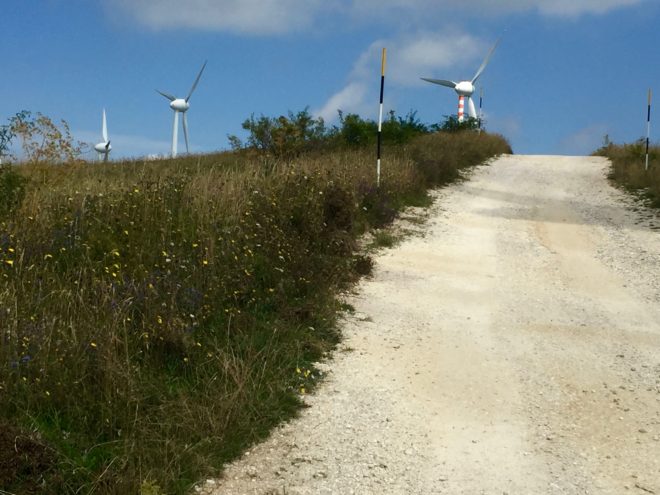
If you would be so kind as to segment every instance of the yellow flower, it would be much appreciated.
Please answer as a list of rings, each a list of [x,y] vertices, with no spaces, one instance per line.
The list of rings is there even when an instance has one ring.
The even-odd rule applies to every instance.
[[[208,261],[207,260],[203,260],[202,264],[205,266],[208,265]]]
[[[14,262],[13,260],[4,260],[4,263],[10,266],[13,266]]]
[[[91,342],[90,345],[91,347],[96,348],[97,348],[97,344],[95,342]]]
[[[14,253],[15,252],[14,248],[10,248],[12,247],[8,248],[8,250],[10,253]]]
[[[50,259],[54,257],[50,254],[47,254],[44,256],[44,260]]]
[[[162,318],[159,314],[157,317],[157,322],[160,324],[164,323],[163,322]]]
[[[296,373],[300,374],[301,372],[301,370],[298,366],[296,369]]]

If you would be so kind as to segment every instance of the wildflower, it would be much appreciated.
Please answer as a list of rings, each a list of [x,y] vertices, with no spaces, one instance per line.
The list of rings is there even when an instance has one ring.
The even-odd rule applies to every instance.
[[[304,387],[301,387],[300,390],[300,394],[303,395],[307,392],[306,391]]]
[[[203,260],[202,263],[204,266],[208,265],[208,261],[207,260]]]
[[[183,360],[186,364],[187,363],[189,362],[189,358],[188,357],[184,357]]]
[[[46,254],[44,257],[44,260],[47,260],[52,258],[54,257],[50,254]]]
[[[159,324],[163,324],[163,320],[161,316],[159,314],[157,317],[157,321]]]
[[[198,244],[196,243],[192,243],[192,247],[195,248],[199,247],[198,246]]]
[[[14,262],[13,260],[4,260],[4,263],[10,266],[13,266]]]
[[[14,253],[15,252],[14,248],[10,248],[12,247],[8,248],[8,250],[10,253]]]
[[[296,369],[296,373],[300,374],[301,372],[301,370],[298,366]]]
[[[90,345],[91,347],[96,348],[97,348],[97,344],[95,342],[91,342]]]

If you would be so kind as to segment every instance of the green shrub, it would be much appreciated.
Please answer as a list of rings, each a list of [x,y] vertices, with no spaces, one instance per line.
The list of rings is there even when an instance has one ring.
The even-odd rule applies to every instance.
[[[0,165],[0,219],[19,207],[23,199],[27,180],[23,176],[19,174],[13,166],[8,164]]]

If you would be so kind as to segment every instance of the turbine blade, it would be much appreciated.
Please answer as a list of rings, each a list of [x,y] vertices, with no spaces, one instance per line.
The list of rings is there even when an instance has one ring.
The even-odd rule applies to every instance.
[[[492,47],[476,73],[472,80],[471,79],[472,85],[478,79],[484,70],[498,45],[501,39],[502,38],[499,38]]]
[[[103,109],[102,120],[102,137],[104,142],[108,142],[108,135],[107,126],[106,113],[105,109]]]
[[[477,115],[474,103],[472,98],[470,96],[468,99],[468,104],[469,116],[472,118],[477,118]]]
[[[188,95],[185,100],[187,103],[196,88],[198,83],[205,68],[207,64],[207,61],[205,61],[199,73],[198,74],[196,79],[192,86],[190,91]]]
[[[188,130],[186,113],[183,113],[182,120],[185,141],[186,147],[186,153],[189,153],[189,149]]]
[[[110,141],[107,141],[105,148],[106,148],[106,153],[109,153],[110,143]]]
[[[156,90],[157,92],[166,98],[171,101],[173,101],[177,98],[175,96],[162,92],[158,90]]]
[[[431,83],[440,85],[448,87],[453,89],[456,87],[457,83],[454,82],[449,80],[444,80],[425,78],[420,78],[423,80]]]

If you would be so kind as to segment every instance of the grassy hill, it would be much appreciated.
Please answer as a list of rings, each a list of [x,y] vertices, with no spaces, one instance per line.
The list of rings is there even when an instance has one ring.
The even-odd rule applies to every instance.
[[[73,494],[184,493],[200,478],[210,476],[282,420],[292,417],[301,406],[300,396],[312,389],[319,376],[313,365],[339,341],[336,320],[340,305],[336,296],[371,269],[370,258],[357,250],[357,238],[370,228],[386,226],[404,205],[425,203],[427,189],[457,178],[459,170],[511,150],[503,138],[485,133],[432,133],[385,150],[381,188],[376,188],[373,149],[339,147],[321,152],[312,150],[283,157],[248,150],[151,162],[2,166],[0,174],[0,488],[11,493]]]

